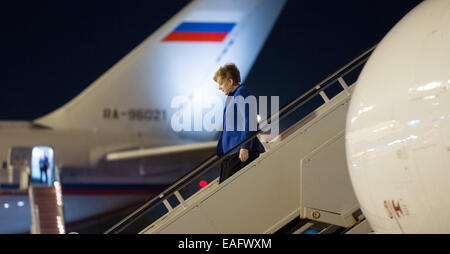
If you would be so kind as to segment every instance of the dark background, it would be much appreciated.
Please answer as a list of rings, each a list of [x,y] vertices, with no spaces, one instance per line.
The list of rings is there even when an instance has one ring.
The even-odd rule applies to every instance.
[[[17,120],[31,120],[41,116],[63,105],[79,93],[128,53],[190,1],[184,0],[156,1],[18,1],[1,4],[0,10],[1,38],[0,42],[1,54],[0,82],[1,86],[0,101],[0,119]],[[422,1],[416,0],[375,0],[309,1],[289,0],[288,1],[245,82],[256,95],[279,95],[281,106],[286,103],[328,76],[379,41],[407,12]]]

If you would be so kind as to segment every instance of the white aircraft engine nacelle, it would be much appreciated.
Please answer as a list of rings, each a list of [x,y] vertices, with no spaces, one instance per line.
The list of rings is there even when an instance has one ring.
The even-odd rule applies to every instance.
[[[429,0],[423,2],[412,10],[383,38],[365,66],[360,75],[350,103],[346,125],[346,149],[349,171],[354,190],[363,211],[374,231],[378,233],[450,233],[450,68],[450,0]]]

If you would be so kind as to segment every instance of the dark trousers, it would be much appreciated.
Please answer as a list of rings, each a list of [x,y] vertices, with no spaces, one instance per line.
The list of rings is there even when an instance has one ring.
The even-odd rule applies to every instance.
[[[47,183],[47,167],[40,167],[40,173],[41,171],[40,177],[40,181],[46,183]],[[42,176],[44,175],[45,177],[45,181],[44,181]]]
[[[229,156],[225,158],[224,159],[221,164],[221,171],[220,175],[219,184],[221,183],[241,169],[260,156],[258,152],[253,152],[249,151],[249,157],[245,162],[241,162],[239,158],[239,153],[234,154]]]

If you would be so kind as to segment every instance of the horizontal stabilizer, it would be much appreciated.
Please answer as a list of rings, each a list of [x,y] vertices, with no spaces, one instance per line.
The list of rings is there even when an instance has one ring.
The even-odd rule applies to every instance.
[[[215,148],[217,145],[217,141],[208,142],[189,144],[160,147],[155,148],[141,149],[132,150],[117,152],[110,153],[106,155],[106,161],[115,161],[120,160],[133,159],[143,157],[161,156],[162,155],[174,154],[183,152],[183,153],[196,151]]]

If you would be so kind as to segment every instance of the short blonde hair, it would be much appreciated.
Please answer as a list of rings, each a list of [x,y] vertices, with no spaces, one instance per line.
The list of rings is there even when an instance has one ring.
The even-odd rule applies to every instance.
[[[238,85],[241,81],[239,68],[238,70],[237,66],[233,63],[229,63],[231,64],[227,64],[222,67],[221,67],[216,71],[213,79],[214,79],[215,83],[219,77],[222,79],[230,79],[230,77],[233,81],[233,85]]]

